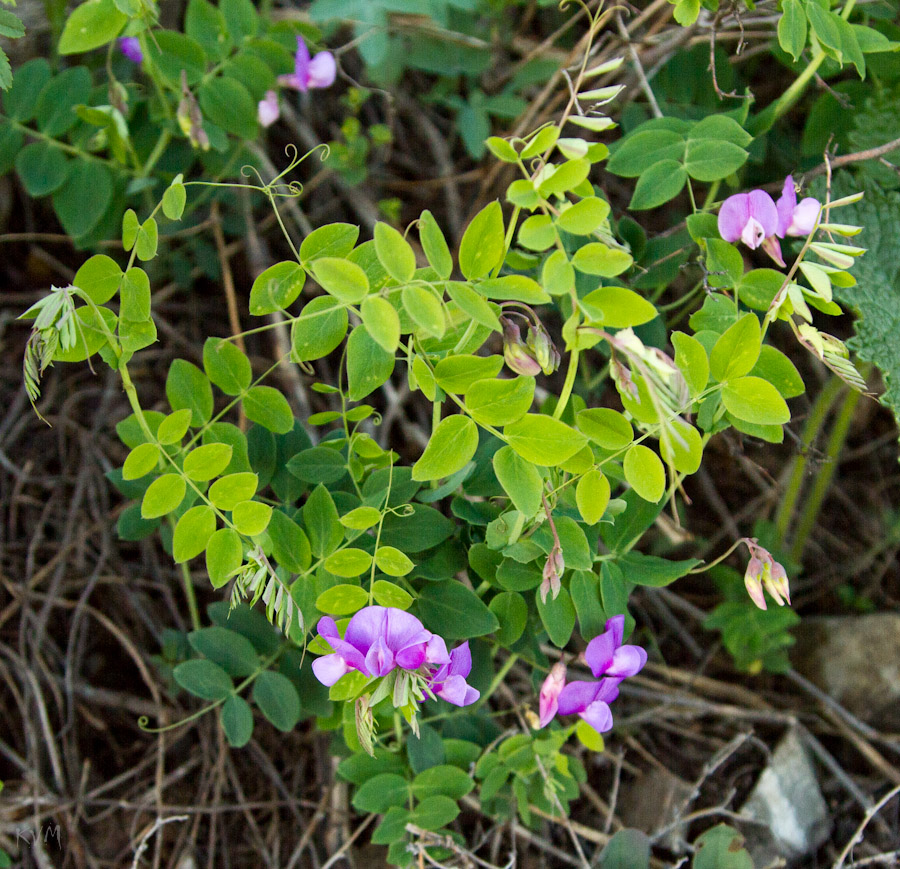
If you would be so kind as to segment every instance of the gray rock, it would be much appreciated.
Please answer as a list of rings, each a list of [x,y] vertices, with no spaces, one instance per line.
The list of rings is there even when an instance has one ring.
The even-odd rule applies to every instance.
[[[782,859],[791,862],[815,851],[829,837],[831,824],[828,808],[819,788],[814,768],[809,753],[796,730],[789,730],[776,748],[770,761],[739,813],[757,823],[742,825],[747,847],[757,868],[783,864]]]
[[[804,620],[795,633],[797,643],[791,655],[796,670],[805,676],[858,717],[882,729],[895,730],[900,727],[900,616],[892,612],[844,617],[830,617]]]

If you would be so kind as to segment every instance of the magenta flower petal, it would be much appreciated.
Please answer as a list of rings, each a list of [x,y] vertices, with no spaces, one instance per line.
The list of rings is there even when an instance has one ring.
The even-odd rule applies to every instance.
[[[619,695],[619,684],[624,680],[619,678],[604,678],[600,683],[595,699],[607,703],[612,703]]]
[[[383,636],[386,611],[385,607],[375,606],[368,606],[359,611],[351,618],[345,633],[345,640],[364,653],[368,651],[378,638]]]
[[[317,624],[317,631],[319,635],[327,639],[332,638],[339,638],[339,633],[334,619],[328,616],[323,616]]]
[[[346,660],[339,654],[328,654],[315,659],[312,663],[312,668],[315,676],[322,684],[329,687],[334,684],[344,675],[348,672],[350,668],[347,664]]]
[[[598,700],[592,703],[583,711],[579,713],[580,717],[586,721],[593,728],[600,733],[608,732],[613,727],[613,719],[611,711],[607,703]]]
[[[635,645],[623,645],[615,651],[611,665],[605,670],[605,675],[616,678],[624,678],[636,675],[647,662],[647,652],[642,648]]]
[[[731,195],[723,202],[718,215],[718,229],[721,236],[726,242],[735,242],[740,238],[750,218],[750,202],[749,195],[745,193]]]
[[[778,218],[778,223],[775,234],[780,238],[784,238],[793,219],[793,213],[797,202],[794,181],[791,175],[786,177],[783,187],[782,193],[777,202],[776,207]]]
[[[395,659],[384,638],[379,636],[368,651],[365,657],[366,666],[371,674],[378,677],[387,675],[395,666]]]
[[[614,630],[607,630],[590,641],[584,655],[593,675],[597,678],[603,676],[612,664],[617,645]]]
[[[621,614],[608,619],[605,625],[605,630],[612,633],[616,647],[621,646],[624,638],[624,630],[625,616]]]
[[[329,87],[335,81],[337,68],[334,55],[329,50],[317,53],[308,64],[307,81],[308,88],[322,88]]]
[[[820,202],[814,198],[806,197],[794,208],[791,222],[787,229],[787,235],[807,236],[817,225],[821,208]]]

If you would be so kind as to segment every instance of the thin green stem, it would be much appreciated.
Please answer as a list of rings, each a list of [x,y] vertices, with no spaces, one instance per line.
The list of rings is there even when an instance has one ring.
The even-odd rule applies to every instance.
[[[193,630],[199,630],[201,627],[201,622],[199,610],[193,578],[187,563],[182,561],[181,566],[182,578],[190,616],[191,623]],[[170,515],[168,521],[174,535],[175,523],[174,518]]]
[[[569,363],[566,378],[560,396],[553,414],[553,418],[559,420],[565,410],[572,392],[578,368],[579,356],[579,350],[574,349],[570,352],[569,359]]]

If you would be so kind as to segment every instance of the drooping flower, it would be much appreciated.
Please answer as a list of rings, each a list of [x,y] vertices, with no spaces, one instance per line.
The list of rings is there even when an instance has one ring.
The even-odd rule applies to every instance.
[[[305,92],[311,88],[324,88],[329,86],[334,82],[336,75],[336,62],[333,54],[328,51],[321,51],[311,58],[307,47],[302,36],[297,35],[297,49],[295,55],[295,73],[279,76],[278,82],[283,86]]]
[[[258,106],[258,120],[261,126],[266,128],[270,126],[278,120],[280,116],[280,110],[277,92],[273,90],[268,90],[265,95],[264,99],[259,101]]]
[[[196,98],[188,87],[186,72],[182,69],[181,74],[182,97],[177,108],[176,116],[179,126],[194,148],[200,148],[205,151],[210,149],[209,137],[203,126],[203,118]]]
[[[541,366],[527,345],[522,339],[519,326],[506,317],[501,316],[500,320],[503,329],[504,357],[507,366],[516,373],[525,376],[535,376],[542,372]]]
[[[138,65],[142,64],[143,58],[143,53],[141,48],[139,38],[133,37],[121,37],[118,41],[118,46],[122,54],[129,60]]]
[[[556,716],[558,709],[558,699],[565,686],[566,664],[561,661],[554,664],[542,685],[539,695],[539,729],[544,727]]]
[[[755,538],[742,538],[742,542],[748,547],[751,557],[744,578],[746,588],[751,599],[757,607],[763,610],[767,609],[763,588],[769,593],[779,606],[790,604],[790,591],[786,571],[782,564],[776,561],[770,552],[758,543]]]
[[[735,194],[727,198],[721,206],[718,217],[718,227],[720,235],[725,241],[734,242],[739,239],[751,249],[755,249],[762,245],[765,239],[775,234],[779,224],[779,217],[775,203],[769,194],[761,190],[753,190],[748,193]]]
[[[481,692],[467,684],[466,679],[472,670],[472,659],[468,641],[450,651],[449,661],[440,665],[430,678],[428,685],[429,689],[438,697],[456,706],[467,706],[478,700]]]
[[[610,677],[620,680],[638,674],[647,661],[647,653],[641,646],[623,644],[624,626],[624,615],[618,615],[609,619],[606,623],[604,632],[590,641],[584,655],[585,659],[595,678]]]
[[[543,324],[539,323],[530,323],[526,339],[526,345],[531,351],[545,375],[550,375],[558,368],[561,360],[560,354]]]
[[[614,723],[609,705],[619,694],[618,686],[622,680],[617,678],[604,678],[597,682],[579,681],[570,682],[562,690],[558,698],[558,711],[560,715],[577,714],[596,730],[601,733],[609,731]]]
[[[426,630],[418,619],[403,610],[370,605],[357,612],[351,619],[342,640],[332,617],[323,617],[316,626],[319,634],[335,652],[317,658],[312,665],[314,673],[319,681],[328,686],[332,685],[352,668],[369,677],[382,677],[396,668],[414,671],[426,664],[445,665],[451,662],[443,639]]]
[[[795,184],[792,176],[788,175],[785,180],[782,193],[776,204],[778,215],[778,225],[775,234],[780,238],[787,236],[807,236],[817,224],[821,206],[820,202],[812,197],[805,198],[798,203]]]

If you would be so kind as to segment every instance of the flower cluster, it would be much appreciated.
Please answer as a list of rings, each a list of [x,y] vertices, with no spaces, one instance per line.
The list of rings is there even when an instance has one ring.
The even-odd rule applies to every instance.
[[[624,627],[624,615],[617,615],[607,621],[604,632],[590,641],[584,655],[585,660],[597,681],[574,681],[566,684],[566,665],[561,662],[554,665],[542,686],[539,697],[539,728],[545,727],[558,714],[577,714],[599,733],[612,729],[613,720],[609,704],[615,700],[619,692],[618,687],[624,679],[640,672],[647,660],[647,652],[637,645],[623,645]]]
[[[309,89],[329,87],[335,80],[337,68],[334,55],[328,51],[322,51],[311,57],[305,42],[298,34],[295,56],[295,68],[293,73],[279,76],[278,85],[306,93]],[[267,127],[277,121],[280,115],[280,111],[277,91],[269,90],[258,105],[258,120],[262,126]]]
[[[385,677],[395,670],[405,671],[416,676],[426,692],[459,706],[471,705],[480,697],[479,692],[466,683],[473,662],[467,642],[448,653],[444,639],[428,631],[416,617],[400,609],[380,606],[368,606],[359,611],[349,621],[343,639],[339,634],[335,621],[329,617],[321,618],[317,626],[318,633],[332,649],[333,653],[319,657],[312,664],[314,674],[323,685],[331,686],[350,670],[355,670],[367,677]]]
[[[764,547],[760,546],[755,538],[744,538],[743,542],[747,545],[751,555],[744,577],[745,586],[750,597],[757,607],[763,610],[767,609],[763,588],[766,589],[779,606],[790,603],[789,585],[785,569]]]
[[[507,366],[516,373],[526,376],[535,376],[542,372],[547,375],[552,374],[559,366],[561,359],[559,352],[544,326],[530,310],[531,318],[512,312],[508,312],[499,318],[503,328],[504,356]],[[510,319],[510,313],[521,317],[528,325],[527,337],[523,341],[519,326]]]
[[[807,197],[798,203],[794,179],[789,175],[785,180],[781,196],[776,203],[768,193],[758,189],[728,197],[721,206],[718,217],[718,227],[721,237],[728,242],[743,241],[751,250],[760,247],[780,266],[784,266],[779,239],[789,236],[807,236],[818,223],[821,205],[815,198]]]

